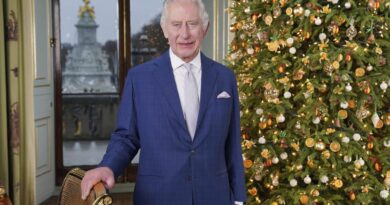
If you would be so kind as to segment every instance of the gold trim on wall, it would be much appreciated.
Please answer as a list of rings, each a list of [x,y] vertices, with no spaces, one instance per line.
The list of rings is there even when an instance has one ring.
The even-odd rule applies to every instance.
[[[4,29],[0,29],[0,180],[6,188],[6,192],[9,193],[9,181],[8,164],[9,160],[8,155],[8,149],[7,120],[6,87],[6,79],[5,56],[5,52]],[[3,15],[0,15],[0,28],[4,28],[4,19]],[[4,11],[3,6],[3,1],[0,1],[0,11]]]
[[[227,53],[228,46],[229,42],[229,17],[227,11],[227,9],[231,2],[231,0],[214,0],[213,3],[213,17],[212,22],[210,22],[211,26],[213,26],[214,30],[212,38],[213,46],[212,57],[216,60],[221,63],[225,63],[224,60],[225,60],[225,56]]]

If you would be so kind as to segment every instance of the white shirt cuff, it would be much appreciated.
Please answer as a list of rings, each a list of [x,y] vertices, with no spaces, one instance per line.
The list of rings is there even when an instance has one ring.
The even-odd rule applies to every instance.
[[[243,205],[243,202],[241,202],[235,201],[235,205]]]

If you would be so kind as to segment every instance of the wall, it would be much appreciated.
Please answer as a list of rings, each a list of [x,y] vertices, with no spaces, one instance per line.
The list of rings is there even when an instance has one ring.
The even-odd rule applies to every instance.
[[[227,53],[227,49],[229,41],[229,18],[228,14],[226,10],[230,4],[230,0],[203,0],[210,19],[209,29],[207,34],[202,45],[202,51],[209,57],[221,63],[224,63],[224,60]]]

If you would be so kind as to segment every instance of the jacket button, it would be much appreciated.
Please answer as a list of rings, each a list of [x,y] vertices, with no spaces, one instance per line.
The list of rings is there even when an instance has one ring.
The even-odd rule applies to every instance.
[[[195,154],[195,150],[191,150],[191,154]]]

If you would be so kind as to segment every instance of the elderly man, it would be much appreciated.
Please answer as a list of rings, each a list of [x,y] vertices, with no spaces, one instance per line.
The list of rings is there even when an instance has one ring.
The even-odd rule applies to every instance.
[[[138,173],[134,195],[134,205],[225,205],[242,204],[246,199],[246,192],[240,139],[239,105],[236,82],[233,72],[224,66],[204,56],[200,51],[200,46],[206,34],[209,23],[208,15],[201,0],[165,0],[161,20],[161,26],[170,46],[170,50],[158,58],[131,69],[128,74],[119,110],[116,129],[111,136],[111,140],[103,159],[98,168],[88,171],[82,182],[82,197],[85,199],[93,185],[99,181],[105,183],[108,188],[112,188],[114,184],[114,177],[120,175],[136,154],[141,148]]]

